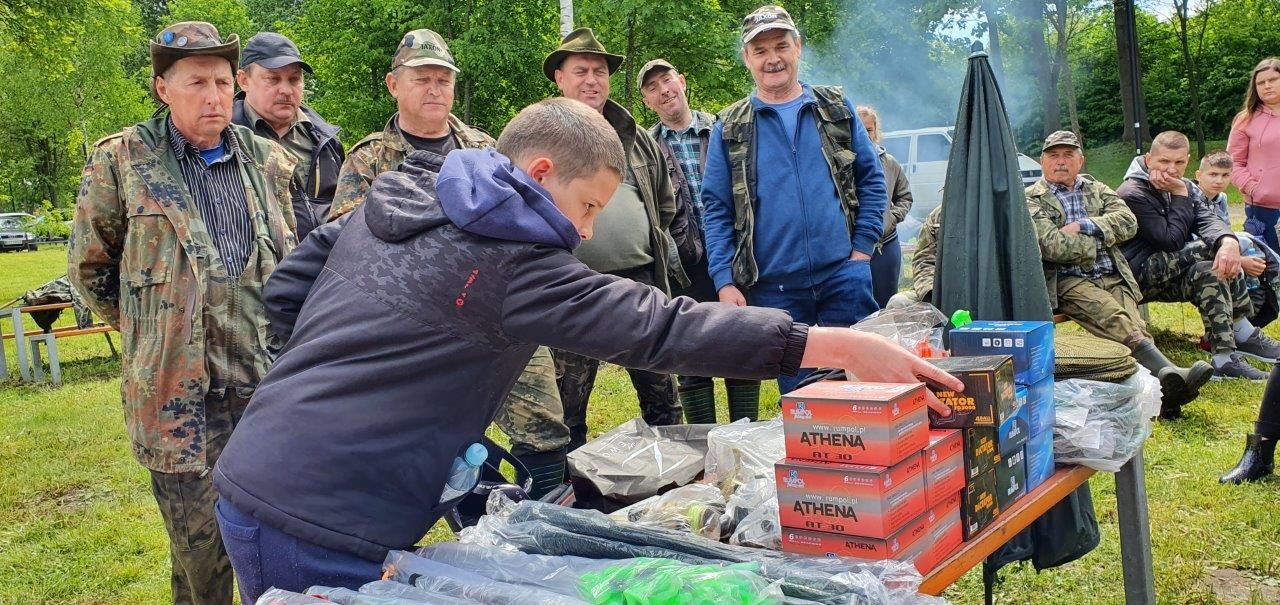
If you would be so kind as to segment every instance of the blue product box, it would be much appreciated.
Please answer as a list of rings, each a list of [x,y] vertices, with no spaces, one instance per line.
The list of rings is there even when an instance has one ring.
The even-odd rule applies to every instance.
[[[1025,385],[1032,385],[1047,377],[1052,377],[1054,370],[1054,328],[1052,322],[1038,321],[974,321],[969,324],[952,330],[949,335],[952,356],[1000,355],[1011,355],[1014,361],[1015,383]]]
[[[996,467],[997,486],[996,497],[1000,510],[1004,511],[1028,492],[1027,479],[1027,466],[1024,448],[1019,448],[1014,452],[1001,460]]]
[[[1026,487],[1028,491],[1033,490],[1049,478],[1055,471],[1055,464],[1053,454],[1053,435],[1052,430],[1032,435],[1026,445],[1026,463],[1027,467],[1026,480]]]
[[[1027,396],[1024,407],[1028,409],[1028,421],[1032,436],[1042,433],[1052,433],[1055,421],[1054,380],[1051,376],[1026,388]]]
[[[999,454],[1003,457],[1008,457],[1016,450],[1026,444],[1030,437],[1030,429],[1028,417],[1028,410],[1027,406],[1020,406],[1015,414],[1002,423],[998,431]]]

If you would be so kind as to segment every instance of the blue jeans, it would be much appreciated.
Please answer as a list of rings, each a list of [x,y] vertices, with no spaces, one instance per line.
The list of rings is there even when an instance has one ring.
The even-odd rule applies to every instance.
[[[898,237],[895,233],[881,248],[881,250],[873,255],[870,262],[874,299],[879,307],[883,308],[891,297],[898,292],[902,269],[902,251]]]
[[[747,295],[749,304],[753,306],[773,308],[788,312],[794,321],[811,325],[848,327],[879,309],[872,292],[872,278],[870,261],[848,261],[842,263],[840,267],[824,281],[814,287],[789,290],[777,285],[759,285],[751,289]],[[796,385],[809,373],[804,369],[796,377],[778,376],[779,392],[785,394],[795,389]]]
[[[263,592],[272,587],[301,592],[314,585],[354,589],[380,578],[382,571],[380,562],[376,563],[346,552],[329,549],[294,537],[259,521],[231,504],[228,500],[220,498],[215,508],[218,525],[238,583],[242,603],[254,603]]]
[[[1280,238],[1278,238],[1276,228],[1277,222],[1280,218],[1280,209],[1265,208],[1247,203],[1245,207],[1246,221],[1245,230],[1251,234],[1262,237],[1267,245],[1273,250],[1280,250]]]

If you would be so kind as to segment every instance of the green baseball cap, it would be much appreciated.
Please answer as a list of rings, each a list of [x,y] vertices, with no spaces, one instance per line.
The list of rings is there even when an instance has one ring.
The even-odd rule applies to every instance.
[[[150,53],[153,69],[153,76],[159,76],[180,59],[192,56],[208,55],[226,58],[234,69],[239,59],[239,37],[233,33],[224,40],[214,25],[206,22],[188,21],[173,24],[160,31],[150,43]]]
[[[555,72],[569,55],[582,53],[602,56],[606,61],[610,75],[617,71],[626,56],[609,53],[605,48],[596,38],[592,30],[586,27],[575,29],[566,36],[559,47],[545,58],[543,66],[544,74],[547,79],[553,82],[555,81]]]
[[[457,67],[446,43],[440,35],[429,29],[417,29],[405,34],[394,56],[391,67],[393,70],[402,66],[413,67],[427,65],[434,65],[448,68],[455,72],[460,71]]]
[[[651,73],[662,71],[673,71],[676,69],[667,61],[661,58],[652,60],[643,65],[637,74],[637,88],[644,88],[646,77]]]
[[[765,31],[776,29],[783,29],[798,35],[800,34],[788,12],[780,6],[774,5],[766,5],[758,8],[746,16],[743,20],[741,31],[744,44]]]

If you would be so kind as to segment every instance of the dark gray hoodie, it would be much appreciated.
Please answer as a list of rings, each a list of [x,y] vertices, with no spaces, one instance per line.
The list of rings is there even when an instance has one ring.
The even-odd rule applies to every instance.
[[[1134,273],[1141,279],[1146,260],[1155,252],[1177,252],[1198,236],[1215,251],[1223,238],[1234,238],[1230,226],[1218,216],[1195,182],[1185,179],[1189,196],[1181,196],[1158,190],[1150,183],[1148,170],[1143,156],[1137,156],[1131,163],[1124,182],[1116,191],[1129,207],[1137,219],[1138,226],[1137,235],[1121,246],[1121,250]]]
[[[310,237],[277,270],[284,278],[267,283],[270,313],[294,326],[287,345],[257,391],[213,472],[218,494],[269,526],[322,546],[381,561],[388,550],[411,548],[454,503],[438,503],[452,459],[480,437],[537,345],[546,345],[622,365],[661,372],[761,379],[798,371],[808,331],[782,311],[669,299],[657,289],[591,271],[569,253],[579,240],[575,227],[557,210],[545,190],[493,149],[452,151],[437,176],[429,154],[412,153],[401,169],[377,177],[364,204],[328,237]]]

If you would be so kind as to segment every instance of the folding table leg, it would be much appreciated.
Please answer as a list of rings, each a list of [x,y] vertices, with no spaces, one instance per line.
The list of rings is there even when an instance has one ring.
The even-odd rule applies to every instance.
[[[1116,492],[1125,594],[1126,605],[1154,605],[1156,601],[1154,583],[1152,555],[1143,458],[1143,453],[1140,448],[1136,455],[1115,474]]]
[[[34,335],[29,340],[29,344],[31,351],[31,368],[33,376],[33,382],[38,383],[43,383],[44,379],[43,360],[42,362],[39,346],[40,343],[45,337],[41,335]]]
[[[3,322],[0,320],[0,381],[8,380],[7,356],[4,344],[3,331]],[[21,348],[21,341],[15,341],[18,347]]]
[[[25,338],[21,310],[17,308],[10,310],[14,332],[17,354],[17,359],[20,375],[22,381],[30,381],[31,377],[30,370],[27,363],[27,352],[23,345]]]
[[[54,387],[61,386],[62,382],[60,367],[60,362],[56,336],[52,334],[48,334],[45,338],[47,345],[47,354],[49,358],[50,372],[51,382]]]

